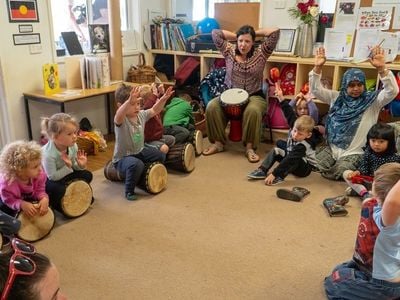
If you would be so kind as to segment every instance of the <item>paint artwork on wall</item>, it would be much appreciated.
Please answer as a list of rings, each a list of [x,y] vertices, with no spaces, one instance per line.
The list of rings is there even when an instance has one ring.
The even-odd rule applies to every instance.
[[[9,18],[9,22],[39,22],[39,19],[37,5],[37,1],[35,0],[26,0],[22,1],[18,0],[7,0],[8,12]]]

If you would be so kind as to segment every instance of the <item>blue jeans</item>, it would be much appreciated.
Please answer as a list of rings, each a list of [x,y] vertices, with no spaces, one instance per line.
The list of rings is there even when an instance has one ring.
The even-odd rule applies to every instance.
[[[395,299],[400,297],[400,283],[395,283],[371,278],[370,274],[361,271],[353,261],[349,261],[337,266],[332,272],[330,276],[325,278],[324,286],[327,297],[332,300],[349,299],[359,300],[364,299],[376,300]]]
[[[158,161],[164,164],[166,155],[157,149],[153,147],[144,147],[141,152],[137,154],[124,157],[115,164],[115,167],[118,171],[125,179],[125,195],[134,194],[135,186],[139,181],[141,177],[144,170],[145,163],[150,163]]]

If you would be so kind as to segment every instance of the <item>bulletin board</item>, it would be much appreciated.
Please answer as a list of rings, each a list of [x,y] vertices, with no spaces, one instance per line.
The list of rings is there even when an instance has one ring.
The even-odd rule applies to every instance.
[[[220,24],[220,28],[228,31],[235,32],[243,25],[249,25],[253,26],[255,30],[259,29],[260,2],[250,2],[248,3],[215,3],[215,8],[214,17],[218,22]]]

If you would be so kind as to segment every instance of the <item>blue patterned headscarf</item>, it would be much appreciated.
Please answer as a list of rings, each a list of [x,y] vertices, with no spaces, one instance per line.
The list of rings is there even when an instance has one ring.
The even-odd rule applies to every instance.
[[[351,68],[346,71],[343,76],[339,95],[329,112],[326,124],[328,142],[342,149],[346,149],[351,143],[357,130],[364,112],[376,99],[379,91],[374,91],[372,92],[366,91],[366,81],[364,72],[356,68]],[[355,81],[360,81],[364,86],[364,92],[357,98],[353,98],[347,94],[347,90],[349,83]]]

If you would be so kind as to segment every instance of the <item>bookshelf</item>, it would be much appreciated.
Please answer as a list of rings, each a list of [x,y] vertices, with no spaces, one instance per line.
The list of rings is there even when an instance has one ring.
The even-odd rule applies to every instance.
[[[154,66],[154,59],[157,54],[171,55],[174,59],[174,74],[178,68],[183,61],[188,57],[194,57],[200,61],[200,79],[204,78],[208,73],[213,63],[215,58],[222,58],[222,55],[218,53],[193,53],[182,51],[165,50],[155,49],[151,49],[150,52],[150,57],[149,64]]]
[[[282,56],[272,55],[268,60],[266,66],[265,74],[269,74],[269,70],[274,67],[280,68],[285,64],[292,63],[297,65],[296,73],[295,94],[299,93],[304,83],[308,81],[308,74],[314,66],[314,58],[302,58],[294,56]],[[200,78],[204,78],[208,73],[215,58],[222,58],[222,55],[215,53],[192,53],[181,51],[164,50],[156,49],[152,49],[150,52],[150,65],[153,65],[154,57],[158,54],[171,55],[174,59],[174,73],[181,63],[188,57],[194,57],[200,60]],[[377,70],[367,62],[357,64],[353,64],[349,62],[328,60],[325,64],[322,71],[323,75],[332,79],[334,89],[338,90],[340,87],[341,79],[345,71],[350,68],[359,68],[365,72],[367,79],[378,78]],[[400,71],[400,63],[386,63],[387,68],[396,72]],[[289,98],[295,95],[288,95]]]

